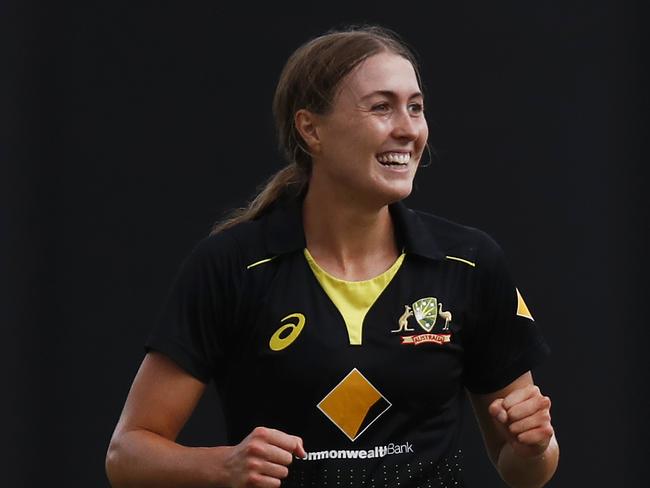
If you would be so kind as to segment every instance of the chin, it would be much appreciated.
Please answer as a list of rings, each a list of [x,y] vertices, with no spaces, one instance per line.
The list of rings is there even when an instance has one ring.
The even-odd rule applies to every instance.
[[[380,201],[382,205],[387,205],[404,199],[410,195],[412,190],[412,181],[407,184],[406,183],[398,185],[391,185],[391,186],[382,188],[378,194]]]

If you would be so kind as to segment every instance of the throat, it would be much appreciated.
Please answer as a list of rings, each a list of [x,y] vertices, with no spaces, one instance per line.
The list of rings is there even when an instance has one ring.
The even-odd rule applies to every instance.
[[[341,279],[362,280],[386,270],[395,260],[399,254],[395,241],[393,225],[388,205],[370,207],[366,207],[352,197],[320,195],[316,185],[310,187],[303,203],[303,224],[307,247],[314,257],[325,269]]]

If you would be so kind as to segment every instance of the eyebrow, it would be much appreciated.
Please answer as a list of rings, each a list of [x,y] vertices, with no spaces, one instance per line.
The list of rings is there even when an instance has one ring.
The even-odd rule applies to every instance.
[[[388,90],[377,90],[363,96],[361,99],[362,100],[378,95],[382,95],[391,98],[396,98],[399,96],[395,92]],[[411,99],[417,97],[423,97],[422,93],[418,91],[410,95],[407,99]]]

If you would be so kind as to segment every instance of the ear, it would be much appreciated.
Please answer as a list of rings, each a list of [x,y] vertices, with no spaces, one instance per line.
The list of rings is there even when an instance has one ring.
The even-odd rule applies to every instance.
[[[318,115],[305,109],[299,109],[294,116],[294,122],[296,129],[307,145],[310,153],[316,153],[320,152],[321,142],[318,129]]]

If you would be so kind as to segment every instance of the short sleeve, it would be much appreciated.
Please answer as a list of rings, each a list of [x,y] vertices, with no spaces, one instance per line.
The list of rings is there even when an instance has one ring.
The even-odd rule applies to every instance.
[[[520,376],[542,362],[550,352],[549,348],[523,297],[517,288],[508,269],[504,255],[499,245],[487,235],[482,234],[482,243],[479,247],[477,263],[477,276],[474,320],[463,340],[465,344],[464,377],[465,386],[474,393],[489,393],[503,388]]]
[[[224,346],[228,330],[232,321],[237,292],[237,261],[233,245],[226,236],[219,234],[202,239],[183,262],[170,290],[159,318],[145,343],[145,351],[155,350],[166,355],[189,373],[204,383],[209,382],[222,367],[225,359]]]

